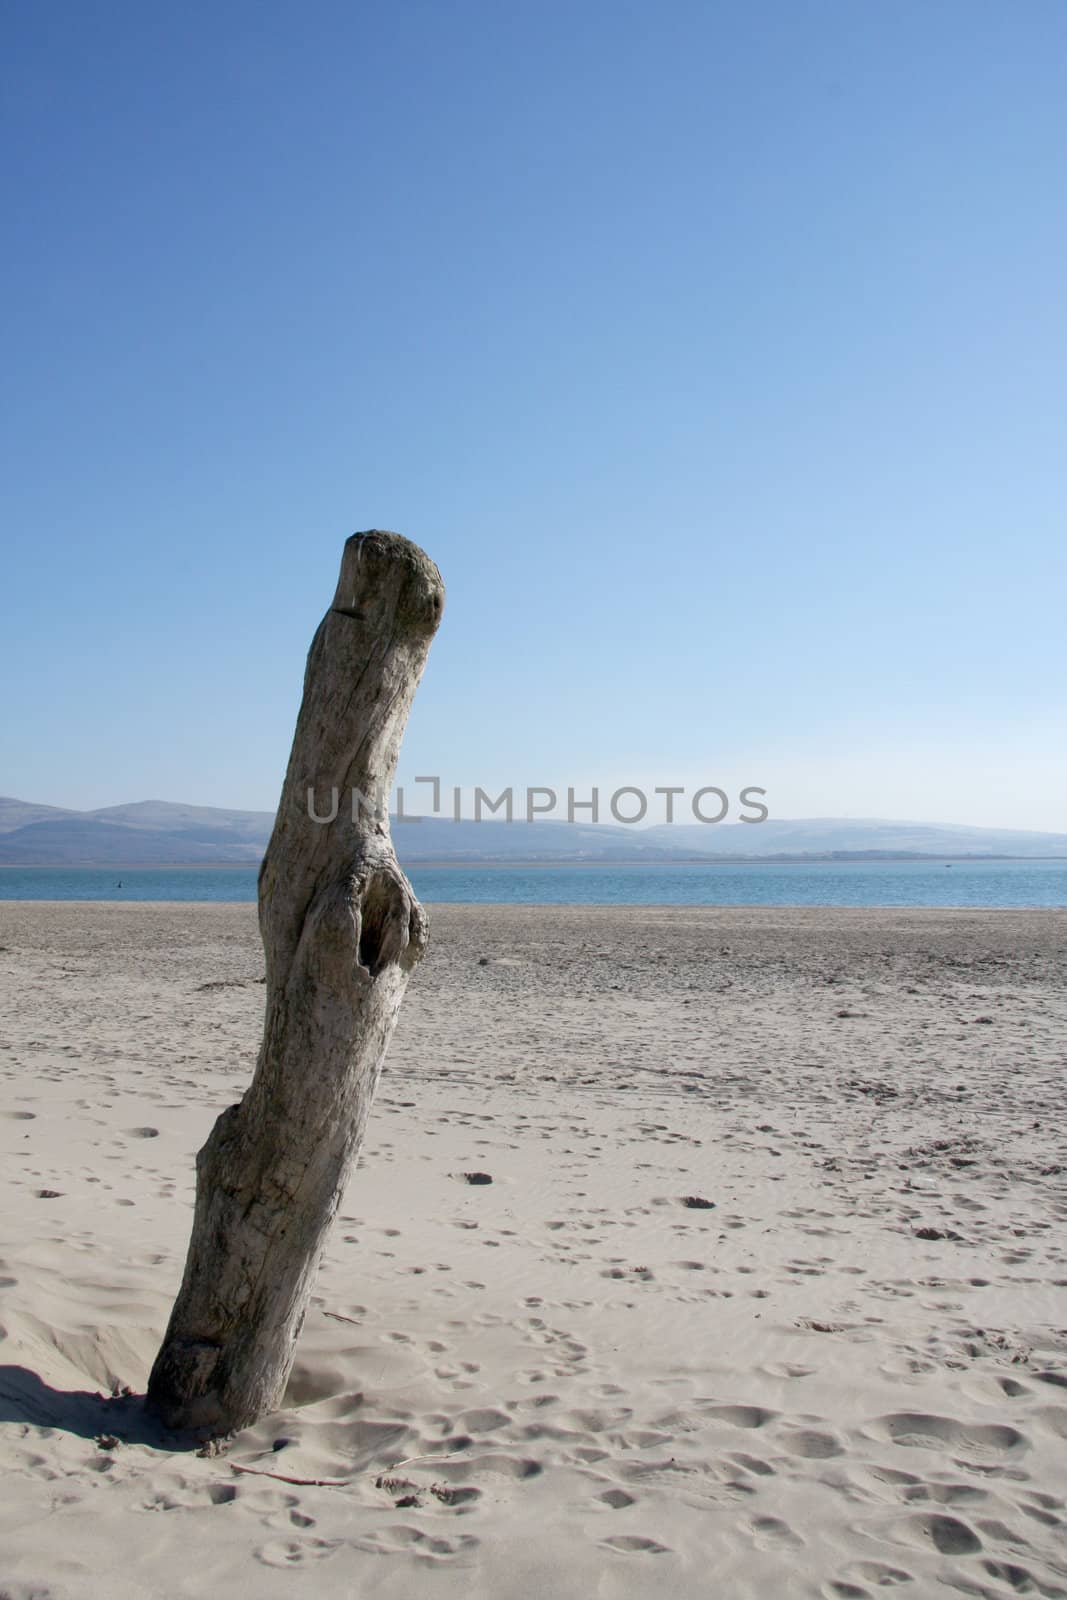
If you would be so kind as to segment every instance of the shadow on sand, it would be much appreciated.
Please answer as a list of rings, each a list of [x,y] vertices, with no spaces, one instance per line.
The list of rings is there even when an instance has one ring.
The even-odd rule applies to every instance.
[[[58,1390],[47,1385],[30,1369],[15,1365],[0,1365],[0,1423],[18,1423],[54,1428],[88,1439],[115,1438],[123,1443],[138,1444],[163,1451],[177,1452],[195,1449],[202,1443],[203,1435],[190,1432],[177,1433],[167,1429],[145,1411],[145,1396],[129,1394],[107,1396],[100,1392]]]

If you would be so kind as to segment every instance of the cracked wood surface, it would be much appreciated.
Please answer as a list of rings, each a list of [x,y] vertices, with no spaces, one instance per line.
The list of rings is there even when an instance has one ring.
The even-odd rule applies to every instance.
[[[437,568],[419,548],[395,534],[373,531],[352,536],[345,545],[337,593],[312,642],[305,675],[303,699],[277,817],[259,877],[259,916],[267,979],[263,1037],[254,1078],[242,1101],[222,1112],[197,1159],[197,1191],[191,1239],[181,1288],[149,1380],[148,1405],[168,1426],[224,1433],[251,1424],[281,1402],[323,1245],[360,1147],[370,1106],[410,972],[426,947],[426,919],[392,849],[385,800],[380,815],[349,801],[352,794],[389,796],[404,728],[443,606],[444,588]],[[309,815],[309,792],[329,796],[338,790],[337,816],[323,824]]]

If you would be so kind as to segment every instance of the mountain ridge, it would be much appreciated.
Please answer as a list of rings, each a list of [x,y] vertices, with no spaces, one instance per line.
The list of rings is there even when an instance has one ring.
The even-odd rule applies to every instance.
[[[1067,858],[1067,833],[872,819],[827,818],[769,819],[761,823],[661,824],[646,828],[540,819],[533,823],[426,818],[391,821],[400,860],[479,863],[734,860],[801,860],[966,858]],[[0,797],[0,866],[152,866],[257,864],[273,828],[274,813],[151,800],[81,811]]]

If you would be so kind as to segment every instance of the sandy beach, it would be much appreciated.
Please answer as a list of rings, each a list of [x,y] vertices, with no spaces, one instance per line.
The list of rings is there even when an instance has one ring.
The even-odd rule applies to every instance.
[[[263,965],[253,906],[8,903],[0,906],[2,1218],[0,1225],[0,1592],[6,1600],[348,1597],[709,1597],[1067,1596],[1067,912],[431,907],[432,948],[409,989],[363,1150],[315,1289],[284,1410],[212,1450],[177,1449],[143,1418],[139,1399],[177,1287],[190,1225],[195,1155],[218,1112],[240,1097],[253,1069],[261,1018]]]

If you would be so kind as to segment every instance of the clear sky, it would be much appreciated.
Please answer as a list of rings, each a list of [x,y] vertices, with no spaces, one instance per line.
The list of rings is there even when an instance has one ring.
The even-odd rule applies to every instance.
[[[269,809],[281,787],[308,641],[331,596],[344,536],[377,525],[421,542],[441,565],[450,597],[405,744],[401,774],[439,773],[446,784],[763,784],[773,816],[877,816],[1067,829],[1064,633],[1067,608],[1067,7],[1062,0],[429,0],[147,4],[142,0],[7,0],[0,6],[3,366],[1,793],[81,808],[149,797]]]

